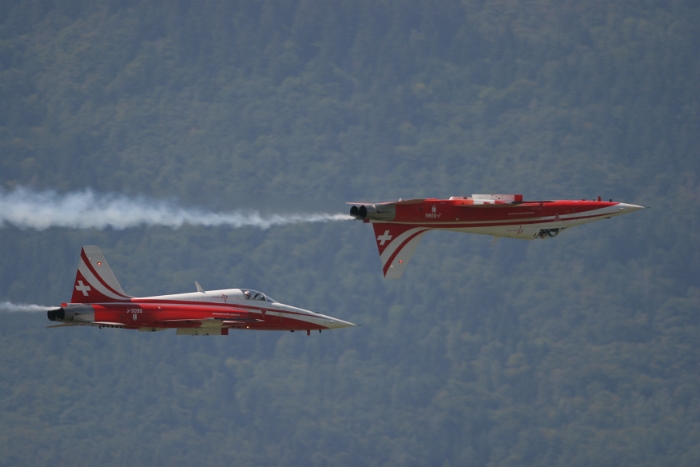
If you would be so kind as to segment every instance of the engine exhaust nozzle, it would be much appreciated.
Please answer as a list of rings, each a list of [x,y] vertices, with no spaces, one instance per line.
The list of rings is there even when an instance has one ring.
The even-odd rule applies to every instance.
[[[64,320],[65,316],[65,312],[63,308],[57,308],[59,309],[49,310],[47,312],[47,316],[50,321],[60,321]]]
[[[373,205],[368,205],[352,206],[350,210],[350,215],[356,219],[361,220],[379,220],[390,221],[394,220],[396,213],[396,208],[394,204],[380,205]]]

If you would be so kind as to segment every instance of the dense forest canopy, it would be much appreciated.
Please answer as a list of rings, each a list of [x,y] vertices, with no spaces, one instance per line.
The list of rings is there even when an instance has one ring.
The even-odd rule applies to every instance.
[[[443,465],[697,465],[700,461],[700,178],[700,7],[693,1],[401,0],[95,1],[5,0],[0,7],[0,197],[20,187],[66,194],[86,189],[216,211],[254,208],[264,213],[346,212],[345,201],[520,192],[527,198],[608,198],[653,207],[629,216],[574,229],[551,241],[522,242],[440,232],[427,234],[401,281],[382,280],[370,227],[350,221],[257,228],[143,226],[127,229],[24,229],[0,223],[0,302],[57,304],[68,299],[81,244],[99,244],[127,293],[146,295],[194,290],[195,279],[208,289],[245,286],[262,290],[279,300],[361,324],[356,328],[316,334],[235,332],[226,338],[193,338],[102,329],[46,329],[43,313],[0,313],[0,466],[33,465]]]

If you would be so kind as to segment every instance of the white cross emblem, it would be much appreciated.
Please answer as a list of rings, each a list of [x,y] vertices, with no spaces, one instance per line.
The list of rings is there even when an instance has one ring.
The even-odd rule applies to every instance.
[[[386,241],[390,241],[393,237],[390,235],[390,231],[389,230],[385,230],[384,234],[377,237],[377,241],[379,241],[381,246],[385,246],[384,245]]]
[[[83,293],[83,295],[87,297],[88,295],[88,291],[92,290],[91,289],[91,287],[83,284],[82,280],[79,280],[78,283],[79,285],[76,286],[75,289]]]

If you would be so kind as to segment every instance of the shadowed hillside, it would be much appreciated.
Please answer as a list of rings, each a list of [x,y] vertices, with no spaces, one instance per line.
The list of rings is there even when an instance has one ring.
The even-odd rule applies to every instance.
[[[232,332],[227,338],[203,338],[102,329],[47,329],[44,313],[0,313],[0,466],[81,465],[329,465],[544,466],[697,465],[700,461],[700,284],[700,153],[700,9],[694,2],[414,1],[126,1],[62,2],[12,0],[0,4],[0,198],[20,186],[39,191],[116,193],[215,211],[257,209],[264,213],[346,212],[345,202],[480,193],[523,193],[525,198],[580,199],[598,196],[653,207],[632,215],[574,229],[552,240],[530,242],[437,232],[426,235],[401,281],[383,280],[370,226],[355,222],[279,226],[268,229],[215,227],[22,230],[8,223],[0,225],[0,302],[54,304],[68,300],[81,244],[99,244],[128,294],[145,295],[193,291],[195,279],[208,289],[245,286],[264,291],[279,300],[362,325],[321,334]]]

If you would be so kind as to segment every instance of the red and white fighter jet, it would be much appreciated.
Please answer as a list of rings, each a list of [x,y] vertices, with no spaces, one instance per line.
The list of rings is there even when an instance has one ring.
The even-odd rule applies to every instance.
[[[448,199],[438,199],[432,198],[404,200],[371,204],[361,203],[351,203],[350,215],[356,219],[372,223],[385,277],[393,279],[400,278],[422,237],[429,230],[444,230],[489,235],[496,238],[505,237],[530,240],[551,238],[571,227],[628,213],[645,208],[640,206],[610,201],[594,200],[559,200],[523,201],[522,195],[490,194],[476,194],[471,197],[452,197]]]
[[[249,289],[231,289],[206,291],[195,281],[197,292],[137,298],[126,295],[98,246],[83,246],[79,262],[71,302],[61,304],[60,308],[48,311],[48,320],[61,323],[50,327],[57,327],[83,325],[151,331],[159,331],[174,328],[177,335],[228,335],[230,329],[296,331],[324,330],[355,326],[352,323],[280,303],[260,292]]]

